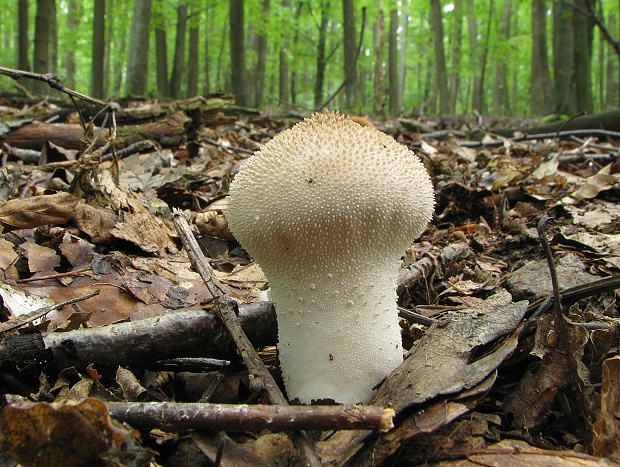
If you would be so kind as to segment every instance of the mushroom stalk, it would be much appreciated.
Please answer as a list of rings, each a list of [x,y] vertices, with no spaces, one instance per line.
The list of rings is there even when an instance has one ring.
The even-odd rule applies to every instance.
[[[432,216],[434,199],[430,178],[417,156],[392,138],[372,128],[363,127],[336,113],[317,114],[278,135],[247,161],[231,185],[227,216],[232,233],[260,265],[269,281],[278,319],[279,337],[278,349],[285,386],[289,397],[305,403],[327,399],[342,403],[368,402],[376,386],[403,361],[395,288],[400,258],[412,240],[421,234]]]

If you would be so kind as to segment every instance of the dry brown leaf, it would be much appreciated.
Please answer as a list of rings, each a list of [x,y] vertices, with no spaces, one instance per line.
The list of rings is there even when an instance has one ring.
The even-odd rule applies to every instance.
[[[110,209],[104,208],[99,208],[83,203],[77,205],[72,217],[74,224],[82,231],[89,235],[93,243],[99,245],[109,244],[113,238],[110,232],[118,220],[118,215]]]
[[[14,249],[14,244],[8,241],[3,238],[0,238],[0,269],[5,270],[9,267],[15,263],[19,256]]]
[[[602,191],[608,190],[615,184],[618,179],[618,174],[612,174],[613,164],[609,164],[601,169],[598,173],[587,178],[585,184],[575,191],[571,196],[576,199],[587,199],[594,198]]]
[[[110,419],[105,404],[97,399],[90,398],[78,403],[50,404],[46,403],[26,404],[22,407],[10,405],[4,408],[0,416],[0,444],[18,462],[32,467],[56,465],[76,466],[80,465],[97,465],[104,458],[113,465],[147,466],[152,456],[151,452],[139,446],[134,435],[118,424]]]
[[[514,416],[513,426],[518,429],[532,430],[540,426],[546,419],[549,413],[550,404],[560,390],[568,386],[572,383],[578,383],[574,380],[579,377],[572,369],[581,367],[585,344],[588,338],[588,331],[580,326],[567,323],[568,335],[557,336],[557,329],[554,325],[553,315],[548,314],[539,318],[536,336],[536,346],[532,353],[541,357],[543,361],[532,363],[526,373],[504,407],[504,411]],[[566,346],[572,350],[570,354],[559,348],[558,340],[566,342]]]
[[[608,457],[616,462],[620,462],[620,438],[618,435],[620,432],[620,355],[606,360],[603,364],[603,371],[601,395],[601,409],[599,417],[593,427],[594,434],[593,445],[594,455],[604,457]]]
[[[54,268],[60,266],[61,258],[57,255],[56,251],[50,248],[36,244],[33,239],[31,239],[26,242],[21,244],[20,248],[26,252],[28,259],[28,266],[31,273],[35,273],[40,272],[46,274],[51,274],[55,273]]]
[[[29,198],[9,200],[0,207],[0,225],[10,230],[28,228],[34,228],[45,225],[56,224],[65,224],[73,215],[76,207],[81,200],[77,197],[65,192],[54,194],[37,196]]]

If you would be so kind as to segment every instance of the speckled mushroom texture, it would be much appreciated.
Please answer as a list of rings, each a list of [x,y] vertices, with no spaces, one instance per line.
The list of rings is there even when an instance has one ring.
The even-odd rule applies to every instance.
[[[402,362],[401,336],[397,313],[395,288],[400,259],[412,241],[421,234],[432,217],[434,197],[431,181],[423,165],[415,154],[384,133],[358,124],[337,113],[320,113],[277,135],[246,162],[231,184],[227,215],[230,228],[237,239],[259,264],[268,279],[277,313],[279,332],[279,357],[288,397],[306,403],[330,398],[340,403],[369,402],[375,386]]]

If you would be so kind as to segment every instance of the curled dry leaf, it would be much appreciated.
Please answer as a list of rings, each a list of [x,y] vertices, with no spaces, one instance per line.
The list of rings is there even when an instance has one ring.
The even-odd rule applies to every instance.
[[[619,417],[620,409],[620,355],[606,360],[603,364],[603,373],[601,395],[601,409],[599,417],[595,423],[593,429],[594,433],[593,446],[595,456],[607,457],[616,461],[620,461],[620,438],[617,436],[620,431],[620,421]]]
[[[68,193],[61,192],[56,194],[39,196],[23,199],[17,199],[9,200],[0,207],[0,223],[6,230],[10,230],[28,228],[34,228],[45,225],[54,224],[64,224],[72,218],[76,207],[81,199]]]

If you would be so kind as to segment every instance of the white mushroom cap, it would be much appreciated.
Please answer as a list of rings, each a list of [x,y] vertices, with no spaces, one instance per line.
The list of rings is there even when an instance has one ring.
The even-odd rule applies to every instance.
[[[278,318],[279,334],[279,354],[284,381],[289,398],[309,404],[312,400],[331,399],[341,403],[367,402],[372,397],[372,389],[402,362],[401,336],[397,313],[395,285],[401,256],[413,240],[421,234],[432,217],[434,202],[432,183],[423,165],[415,154],[389,136],[375,129],[364,127],[337,113],[317,114],[274,137],[243,166],[231,185],[227,216],[230,228],[236,238],[260,265],[269,281]]]

